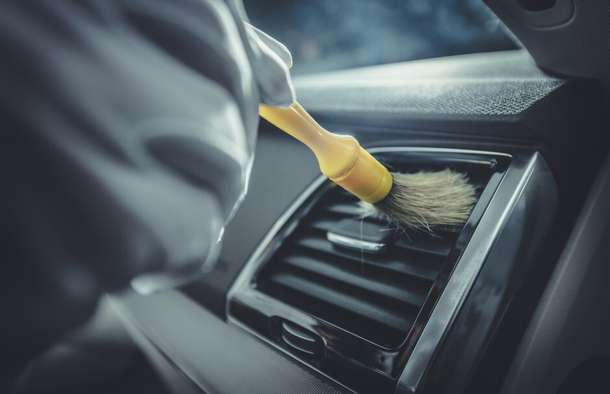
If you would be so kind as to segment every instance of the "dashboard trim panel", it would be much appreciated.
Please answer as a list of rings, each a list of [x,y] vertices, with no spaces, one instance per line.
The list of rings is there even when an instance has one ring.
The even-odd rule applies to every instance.
[[[488,214],[483,216],[462,256],[458,262],[423,331],[399,379],[397,393],[415,393],[419,391],[428,370],[443,340],[449,331],[469,291],[472,287],[490,251],[516,205],[523,197],[524,189],[534,173],[541,164],[541,155],[534,153],[525,163],[522,158],[514,158],[512,167],[503,178],[502,190],[512,190],[512,193],[497,193],[489,204],[488,211],[493,212],[499,209],[499,214],[493,215]],[[554,205],[550,199],[549,204]],[[517,166],[519,171],[514,171]]]
[[[469,221],[462,232],[460,245],[455,257],[456,261],[445,274],[444,280],[436,289],[436,301],[424,314],[425,320],[413,327],[399,353],[393,353],[393,349],[374,351],[379,347],[363,338],[354,338],[353,346],[358,346],[369,359],[344,361],[360,363],[360,367],[370,365],[372,374],[382,375],[398,393],[412,393],[421,392],[429,372],[463,304],[497,239],[518,204],[522,203],[527,196],[526,189],[532,177],[543,175],[545,179],[543,192],[548,194],[549,207],[552,212],[555,206],[555,184],[540,154],[531,150],[504,153],[463,149],[415,147],[381,147],[370,149],[371,153],[378,154],[403,152],[412,155],[430,155],[439,160],[458,157],[475,165],[480,165],[488,159],[503,162],[504,170],[494,173],[480,198],[483,203],[476,205]],[[227,312],[228,320],[311,368],[330,378],[328,373],[321,368],[296,356],[242,321],[235,313],[243,317],[249,307],[255,310],[270,310],[269,319],[275,314],[296,322],[312,332],[339,332],[341,328],[321,326],[317,319],[280,301],[261,293],[252,287],[259,269],[280,246],[302,217],[308,213],[307,203],[325,184],[327,178],[321,177],[312,183],[277,221],[248,260],[228,293]],[[328,343],[324,340],[330,351],[337,351],[336,343]],[[374,358],[381,361],[368,363]],[[404,366],[396,372],[398,365]]]

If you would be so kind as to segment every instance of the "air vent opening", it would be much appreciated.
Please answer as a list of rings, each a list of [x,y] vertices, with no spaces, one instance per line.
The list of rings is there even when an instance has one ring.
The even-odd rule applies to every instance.
[[[393,393],[397,381],[423,333],[437,302],[441,297],[452,274],[487,208],[511,166],[512,157],[507,154],[446,149],[401,147],[372,149],[374,154],[394,171],[410,172],[450,168],[467,174],[471,183],[478,187],[478,202],[463,229],[436,229],[433,235],[421,232],[404,232],[391,227],[378,218],[360,218],[361,211],[355,198],[320,177],[295,202],[273,228],[247,263],[229,293],[227,310],[230,321],[243,327],[274,347],[359,392]],[[302,347],[306,334],[315,339],[316,350]],[[300,334],[288,332],[278,322],[292,324],[302,330]]]
[[[434,233],[410,232],[395,228],[384,222],[384,231],[392,232],[387,246],[372,254],[344,247],[328,240],[328,233],[336,230],[338,223],[347,219],[379,223],[381,219],[373,217],[363,218],[356,199],[341,189],[329,184],[316,193],[311,206],[276,252],[258,273],[254,284],[257,290],[328,324],[339,328],[382,347],[392,349],[403,345],[416,322],[438,278],[447,268],[447,261],[459,235],[459,229],[436,229]],[[492,159],[484,160],[424,155],[425,161],[417,154],[405,155],[397,152],[380,155],[380,159],[395,171],[440,170],[450,168],[466,173],[480,193],[489,180],[496,162]]]

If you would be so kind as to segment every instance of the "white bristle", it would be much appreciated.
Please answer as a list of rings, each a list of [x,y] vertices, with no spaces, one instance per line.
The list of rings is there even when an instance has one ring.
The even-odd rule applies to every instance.
[[[385,215],[392,221],[407,228],[431,231],[434,227],[456,227],[464,224],[468,218],[476,199],[475,187],[469,183],[467,178],[464,174],[447,169],[440,171],[423,171],[415,173],[393,173],[393,185],[390,194],[377,204],[361,203],[367,214],[379,212]]]

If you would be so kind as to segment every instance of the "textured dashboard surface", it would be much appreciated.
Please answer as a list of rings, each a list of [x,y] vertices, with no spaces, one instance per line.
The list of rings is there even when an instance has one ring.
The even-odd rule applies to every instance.
[[[395,113],[405,117],[432,115],[437,116],[462,115],[472,117],[518,115],[563,84],[563,81],[546,75],[539,70],[525,51],[513,51],[460,56],[401,63],[341,72],[336,72],[301,78],[295,82],[300,100],[312,111],[344,112],[357,115],[376,113]]]

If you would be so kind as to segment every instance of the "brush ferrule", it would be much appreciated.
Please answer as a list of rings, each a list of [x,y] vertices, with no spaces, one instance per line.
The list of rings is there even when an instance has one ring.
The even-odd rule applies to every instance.
[[[392,177],[389,171],[366,150],[359,146],[356,153],[356,159],[350,169],[339,177],[328,177],[334,182],[363,201],[371,203],[376,203],[384,199],[389,193],[392,187]]]

